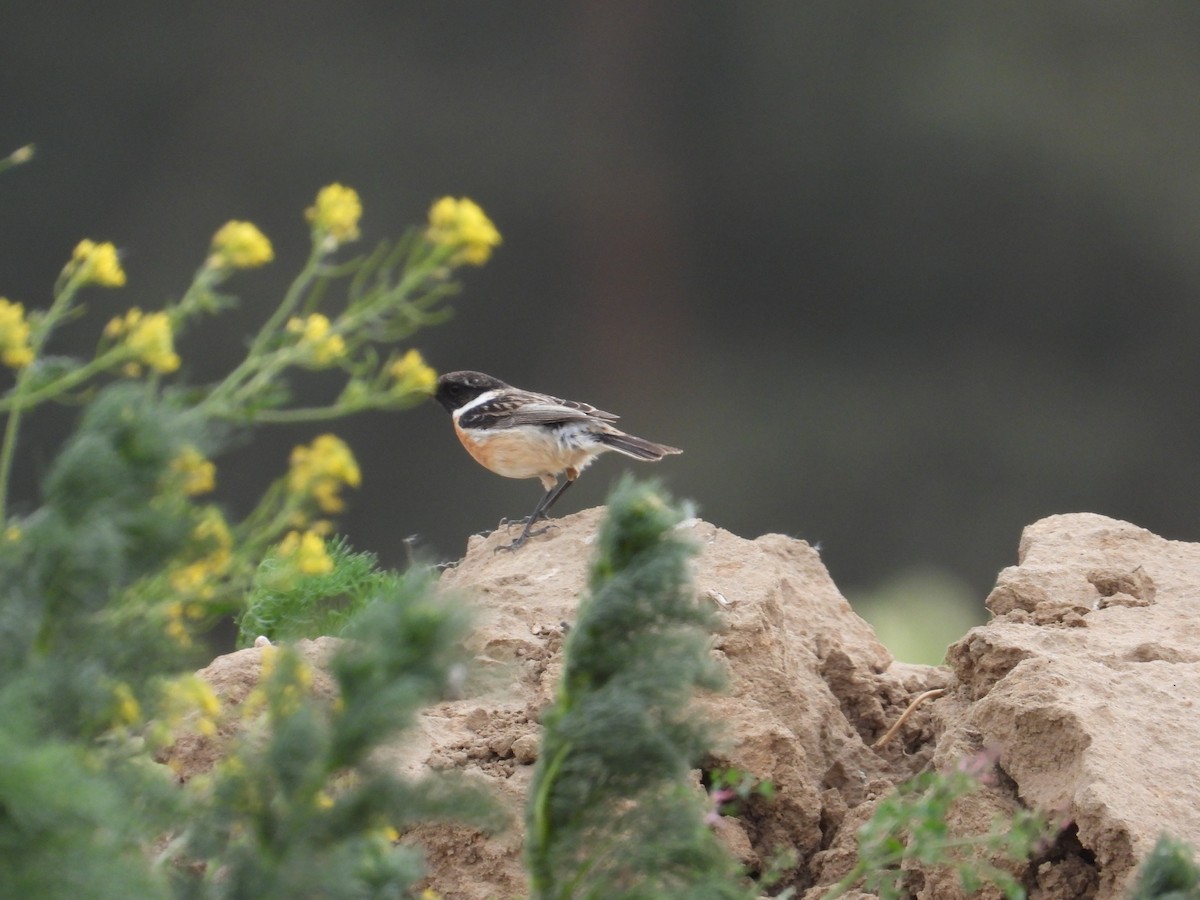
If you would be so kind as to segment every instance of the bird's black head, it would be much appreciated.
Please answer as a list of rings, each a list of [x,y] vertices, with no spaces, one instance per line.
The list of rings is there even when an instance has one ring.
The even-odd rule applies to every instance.
[[[459,371],[441,375],[438,379],[436,391],[434,395],[435,400],[451,413],[488,391],[509,387],[504,382],[482,373],[473,371]]]

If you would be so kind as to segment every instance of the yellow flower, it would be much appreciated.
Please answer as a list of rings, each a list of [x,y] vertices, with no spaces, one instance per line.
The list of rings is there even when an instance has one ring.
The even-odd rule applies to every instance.
[[[270,645],[262,648],[260,658],[260,672],[258,685],[247,697],[242,707],[249,713],[256,713],[264,703],[268,703],[271,714],[276,717],[285,717],[295,712],[299,707],[301,698],[311,690],[314,678],[312,669],[294,649]]]
[[[232,220],[228,222],[217,231],[212,240],[212,251],[208,261],[209,267],[239,269],[259,267],[273,260],[273,248],[268,238],[252,222]]]
[[[331,322],[326,316],[319,314],[312,314],[303,319],[296,317],[291,318],[285,327],[288,332],[301,335],[297,345],[306,349],[314,366],[321,367],[329,365],[345,356],[347,346],[342,336],[336,333],[331,334]]]
[[[501,236],[495,226],[479,206],[468,198],[456,199],[448,196],[435,201],[429,212],[429,227],[426,232],[427,239],[438,245],[460,248],[454,257],[454,261],[478,266],[484,264],[489,258],[493,248],[501,244]]]
[[[193,446],[187,444],[172,462],[170,467],[172,472],[180,476],[184,493],[191,497],[212,491],[215,486],[215,465],[207,459]]]
[[[230,559],[233,545],[233,539],[228,526],[219,509],[210,505],[205,510],[199,522],[193,530],[192,537],[209,549],[206,556],[215,571],[223,574]]]
[[[135,724],[141,719],[141,711],[140,706],[129,685],[123,682],[118,682],[113,690],[114,699],[113,718],[115,725],[126,726]]]
[[[358,222],[362,213],[362,206],[358,194],[354,189],[335,183],[322,188],[318,193],[314,205],[306,210],[306,217],[333,247],[346,242],[355,240],[359,237]]]
[[[30,326],[26,319],[23,304],[11,302],[5,298],[0,297],[0,360],[7,366],[16,369],[25,367],[33,361],[33,353],[30,343]]]
[[[164,312],[144,313],[135,306],[127,312],[124,318],[114,318],[105,326],[104,335],[111,339],[123,337],[127,347],[140,362],[161,373],[169,373],[179,368],[181,358],[174,352],[173,337],[169,316]]]
[[[221,708],[220,700],[219,700],[208,683],[202,680],[197,679],[199,683],[197,692],[199,709],[204,714],[211,717],[219,715]]]
[[[402,357],[391,364],[388,370],[395,383],[393,391],[400,394],[408,394],[415,393],[432,394],[436,388],[437,374],[435,370],[428,366],[419,351],[410,348]]]
[[[331,434],[318,436],[309,446],[298,446],[292,451],[288,481],[288,491],[294,496],[314,499],[321,510],[327,513],[340,512],[345,506],[339,495],[342,486],[357,487],[361,481],[361,473],[350,449],[342,440]]]
[[[90,240],[85,239],[76,246],[72,258],[67,267],[67,273],[82,284],[94,284],[106,287],[120,287],[126,283],[126,276],[120,265],[118,253],[114,245],[108,242],[98,244]]]
[[[221,703],[209,683],[197,675],[189,674],[170,680],[162,687],[161,709],[171,730],[176,729],[185,719],[189,719],[197,732],[203,736],[212,737],[217,733],[217,726],[221,711]]]
[[[233,539],[227,523],[218,508],[210,506],[205,508],[191,535],[193,546],[184,563],[170,573],[168,580],[171,587],[180,594],[203,598],[211,597],[215,592],[213,583],[227,572],[232,561]],[[196,604],[189,604],[187,608],[181,606],[173,620],[179,627],[169,625],[168,630],[175,637],[185,630],[183,618],[196,618]]]
[[[173,601],[164,607],[166,618],[165,630],[168,636],[180,647],[186,648],[191,646],[191,636],[185,621],[183,602]]]
[[[108,322],[102,332],[104,337],[115,340],[121,337],[126,331],[129,323],[136,323],[141,318],[141,310],[135,307],[126,313],[125,317],[115,317]]]
[[[180,593],[197,594],[203,593],[203,589],[208,572],[207,566],[201,561],[197,561],[175,570],[169,575],[169,582],[172,588]],[[182,629],[182,606],[179,610],[180,625]]]
[[[126,343],[137,355],[142,362],[159,372],[166,373],[176,370],[180,364],[180,358],[174,351],[172,331],[169,316],[163,312],[156,312],[145,315],[137,326],[127,336]]]
[[[309,530],[301,534],[296,531],[289,532],[279,546],[279,555],[287,559],[301,573],[307,575],[318,575],[330,573],[334,568],[334,563],[327,551],[324,539],[314,531]]]
[[[260,683],[269,679],[274,671],[278,653],[279,653],[279,647],[275,645],[267,645],[262,648],[260,652],[260,673],[259,677]]]

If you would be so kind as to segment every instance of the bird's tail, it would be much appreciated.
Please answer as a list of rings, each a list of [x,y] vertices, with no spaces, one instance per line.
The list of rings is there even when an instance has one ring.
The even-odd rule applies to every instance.
[[[680,449],[656,443],[614,430],[596,435],[600,442],[610,448],[633,458],[648,461],[660,461],[664,456],[682,453]]]

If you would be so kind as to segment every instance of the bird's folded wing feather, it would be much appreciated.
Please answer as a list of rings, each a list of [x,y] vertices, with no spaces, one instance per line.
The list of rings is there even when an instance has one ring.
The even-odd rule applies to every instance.
[[[591,420],[612,421],[620,417],[579,401],[567,401],[545,395],[522,392],[511,392],[493,398],[466,411],[458,420],[461,427],[476,428],[504,428],[528,425],[552,425]]]

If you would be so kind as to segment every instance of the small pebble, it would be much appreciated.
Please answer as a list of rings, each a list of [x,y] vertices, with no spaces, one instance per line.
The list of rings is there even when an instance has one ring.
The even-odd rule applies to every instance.
[[[536,734],[530,733],[521,736],[514,740],[511,746],[511,751],[517,762],[523,765],[530,765],[537,761],[539,749],[539,740]]]

